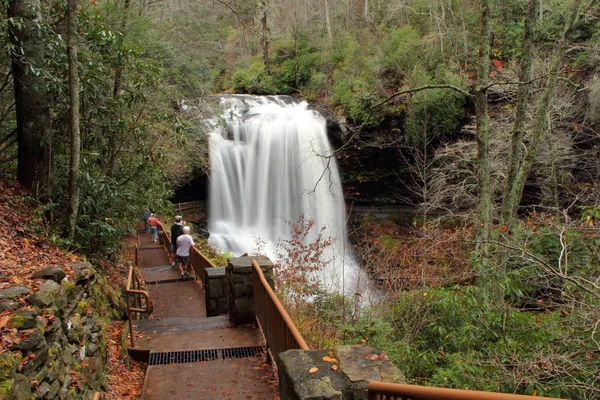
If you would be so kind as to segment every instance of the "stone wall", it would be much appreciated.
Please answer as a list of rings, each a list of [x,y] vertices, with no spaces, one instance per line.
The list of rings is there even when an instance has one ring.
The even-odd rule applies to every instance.
[[[273,265],[268,257],[260,256],[246,256],[244,257],[232,258],[228,259],[228,265],[226,269],[226,280],[228,296],[228,308],[230,321],[235,324],[255,323],[254,298],[254,287],[252,271],[252,260],[256,260],[271,287],[274,287],[273,280]]]
[[[281,353],[276,357],[279,379],[279,394],[281,400],[367,400],[367,385],[369,381],[383,381],[393,383],[405,383],[404,374],[387,359],[384,353],[371,347],[359,346],[341,346],[333,350],[291,350]]]
[[[207,317],[211,317],[216,316],[228,314],[227,304],[226,281],[226,267],[206,268],[205,296]]]
[[[0,328],[9,329],[21,339],[8,343],[1,343],[8,349],[0,355],[0,398],[20,400],[31,399],[91,399],[94,392],[104,390],[106,385],[105,373],[106,347],[101,333],[102,324],[94,308],[100,300],[94,294],[95,276],[90,264],[72,264],[68,267],[77,271],[70,282],[66,280],[64,271],[56,266],[42,269],[33,275],[43,281],[37,288],[16,285],[0,291],[0,311],[10,310],[0,322]],[[26,302],[27,308],[21,307]]]

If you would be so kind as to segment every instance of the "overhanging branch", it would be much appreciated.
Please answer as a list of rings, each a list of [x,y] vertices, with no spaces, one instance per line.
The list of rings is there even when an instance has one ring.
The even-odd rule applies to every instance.
[[[393,94],[384,100],[369,108],[371,109],[376,108],[388,102],[401,95],[405,94],[418,92],[423,90],[434,89],[450,89],[462,94],[467,97],[471,98],[474,96],[467,91],[457,86],[448,84],[440,84],[436,85],[425,85],[420,87],[403,90],[397,92]]]

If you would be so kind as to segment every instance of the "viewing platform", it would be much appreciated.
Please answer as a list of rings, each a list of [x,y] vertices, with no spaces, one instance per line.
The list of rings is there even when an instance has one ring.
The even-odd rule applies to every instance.
[[[193,272],[183,281],[178,269],[172,267],[164,245],[150,241],[142,226],[138,231],[139,269],[154,308],[148,319],[135,319],[132,323],[136,346],[132,352],[136,358],[146,359],[148,363],[141,399],[148,399],[273,399],[278,398],[274,371],[266,359],[264,338],[255,324],[232,325],[226,315],[207,317],[202,279]]]

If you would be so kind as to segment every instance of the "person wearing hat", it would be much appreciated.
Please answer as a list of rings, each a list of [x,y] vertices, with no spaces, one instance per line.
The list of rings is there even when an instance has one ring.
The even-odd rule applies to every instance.
[[[179,236],[183,234],[183,220],[182,216],[175,216],[175,222],[171,226],[171,246],[170,250],[171,254],[172,266],[175,267],[177,262],[175,262],[177,247],[177,240]]]

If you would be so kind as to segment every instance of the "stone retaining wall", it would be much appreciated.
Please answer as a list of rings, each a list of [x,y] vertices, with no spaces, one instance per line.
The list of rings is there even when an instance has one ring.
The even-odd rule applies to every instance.
[[[226,282],[226,268],[223,267],[206,268],[205,296],[207,317],[223,315],[228,313],[227,305]]]
[[[95,281],[93,269],[87,264],[70,264],[71,268],[78,270],[70,282],[66,282],[64,270],[55,266],[40,270],[34,276],[44,280],[34,293],[31,287],[13,286],[0,291],[0,311],[9,310],[17,310],[23,302],[28,303],[29,307],[8,314],[0,327],[15,330],[23,340],[10,343],[3,343],[8,349],[0,355],[0,398],[17,400],[36,399],[91,399],[94,392],[101,391],[106,388],[105,371],[106,349],[104,340],[101,334],[102,324],[95,309],[99,300],[92,294]]]

